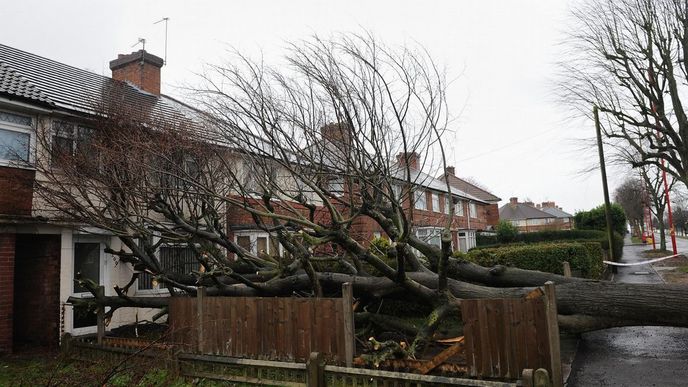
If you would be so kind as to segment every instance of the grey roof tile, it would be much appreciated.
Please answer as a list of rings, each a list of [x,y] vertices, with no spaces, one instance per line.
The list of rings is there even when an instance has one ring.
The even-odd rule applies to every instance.
[[[553,218],[554,216],[548,213],[531,206],[523,203],[519,203],[515,204],[508,203],[499,208],[499,219],[510,220],[535,219],[542,218]]]

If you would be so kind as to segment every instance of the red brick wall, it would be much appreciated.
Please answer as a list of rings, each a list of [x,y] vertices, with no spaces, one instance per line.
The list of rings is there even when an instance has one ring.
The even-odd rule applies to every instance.
[[[0,167],[0,214],[11,215],[31,215],[31,210],[33,195],[33,187],[35,176],[35,171],[23,169],[6,167]]]
[[[14,293],[14,339],[15,345],[29,344],[53,347],[59,344],[59,320],[60,312],[59,291],[60,269],[60,237],[56,235],[40,235],[16,234],[16,261]]]
[[[0,234],[0,353],[8,353],[12,352],[13,312],[14,288],[15,241],[15,234]]]
[[[494,227],[495,226],[499,223],[499,209],[498,204],[494,203],[495,204],[490,204],[485,206],[485,211],[486,217],[485,215],[486,224],[490,225]]]
[[[141,68],[140,61],[135,61],[125,66],[112,71],[112,78],[117,80],[128,81],[143,90],[156,95],[160,95],[160,77],[161,69],[148,63],[144,63],[143,68]]]

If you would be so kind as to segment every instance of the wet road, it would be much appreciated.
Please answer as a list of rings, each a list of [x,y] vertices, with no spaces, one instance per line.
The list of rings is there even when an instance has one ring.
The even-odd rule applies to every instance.
[[[623,327],[588,333],[582,336],[576,357],[573,363],[567,386],[583,387],[592,386],[688,386],[688,328],[656,327]],[[661,279],[650,265],[620,267],[613,280],[618,282],[635,283],[662,283]],[[642,246],[625,246],[622,262],[635,262],[644,260],[638,253],[648,247]],[[678,252],[688,252],[688,240],[677,239]]]

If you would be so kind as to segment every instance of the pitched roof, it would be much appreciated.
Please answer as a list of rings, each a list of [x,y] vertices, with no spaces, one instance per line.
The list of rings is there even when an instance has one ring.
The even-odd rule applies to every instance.
[[[448,192],[446,183],[443,177],[436,178],[419,170],[414,169],[410,169],[411,177],[411,181],[420,186],[433,190],[445,193]],[[458,196],[462,198],[480,202],[486,202],[486,201],[463,190],[450,184],[452,188],[451,191],[453,196]],[[398,164],[394,164],[396,168],[391,169],[392,175],[402,181],[405,181],[406,173],[406,169]]]
[[[523,203],[519,203],[515,204],[508,203],[499,208],[499,219],[512,220],[534,219],[543,218],[552,218],[556,216],[554,216],[548,213],[531,206]]]
[[[184,116],[175,100],[163,95],[158,96],[143,91],[128,83],[119,81],[8,46],[0,44],[0,95],[48,106],[54,108],[89,114],[95,113],[94,106],[114,91],[125,101],[145,113],[157,117],[165,117]]]
[[[483,201],[488,202],[498,202],[502,199],[495,195],[471,183],[452,174],[448,173],[446,175],[448,177],[450,184],[454,187]],[[437,179],[444,180],[444,175],[442,175]]]
[[[574,216],[558,208],[554,207],[542,207],[541,210],[545,212],[558,218],[569,218]]]

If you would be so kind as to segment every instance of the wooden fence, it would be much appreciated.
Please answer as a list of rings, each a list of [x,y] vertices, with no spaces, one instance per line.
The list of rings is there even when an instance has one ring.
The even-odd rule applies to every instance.
[[[183,345],[185,350],[198,353],[271,360],[306,361],[312,351],[324,354],[328,362],[351,365],[354,354],[354,335],[351,286],[344,283],[344,298],[328,298],[205,297],[202,288],[196,298],[171,297],[169,310],[170,336],[175,343]]]
[[[561,386],[561,369],[557,312],[554,294],[554,286],[552,282],[545,284],[545,290],[532,297],[509,299],[478,299],[461,301],[461,310],[464,323],[465,353],[471,376],[477,377],[518,379],[524,369],[546,369],[551,376],[554,386]]]

